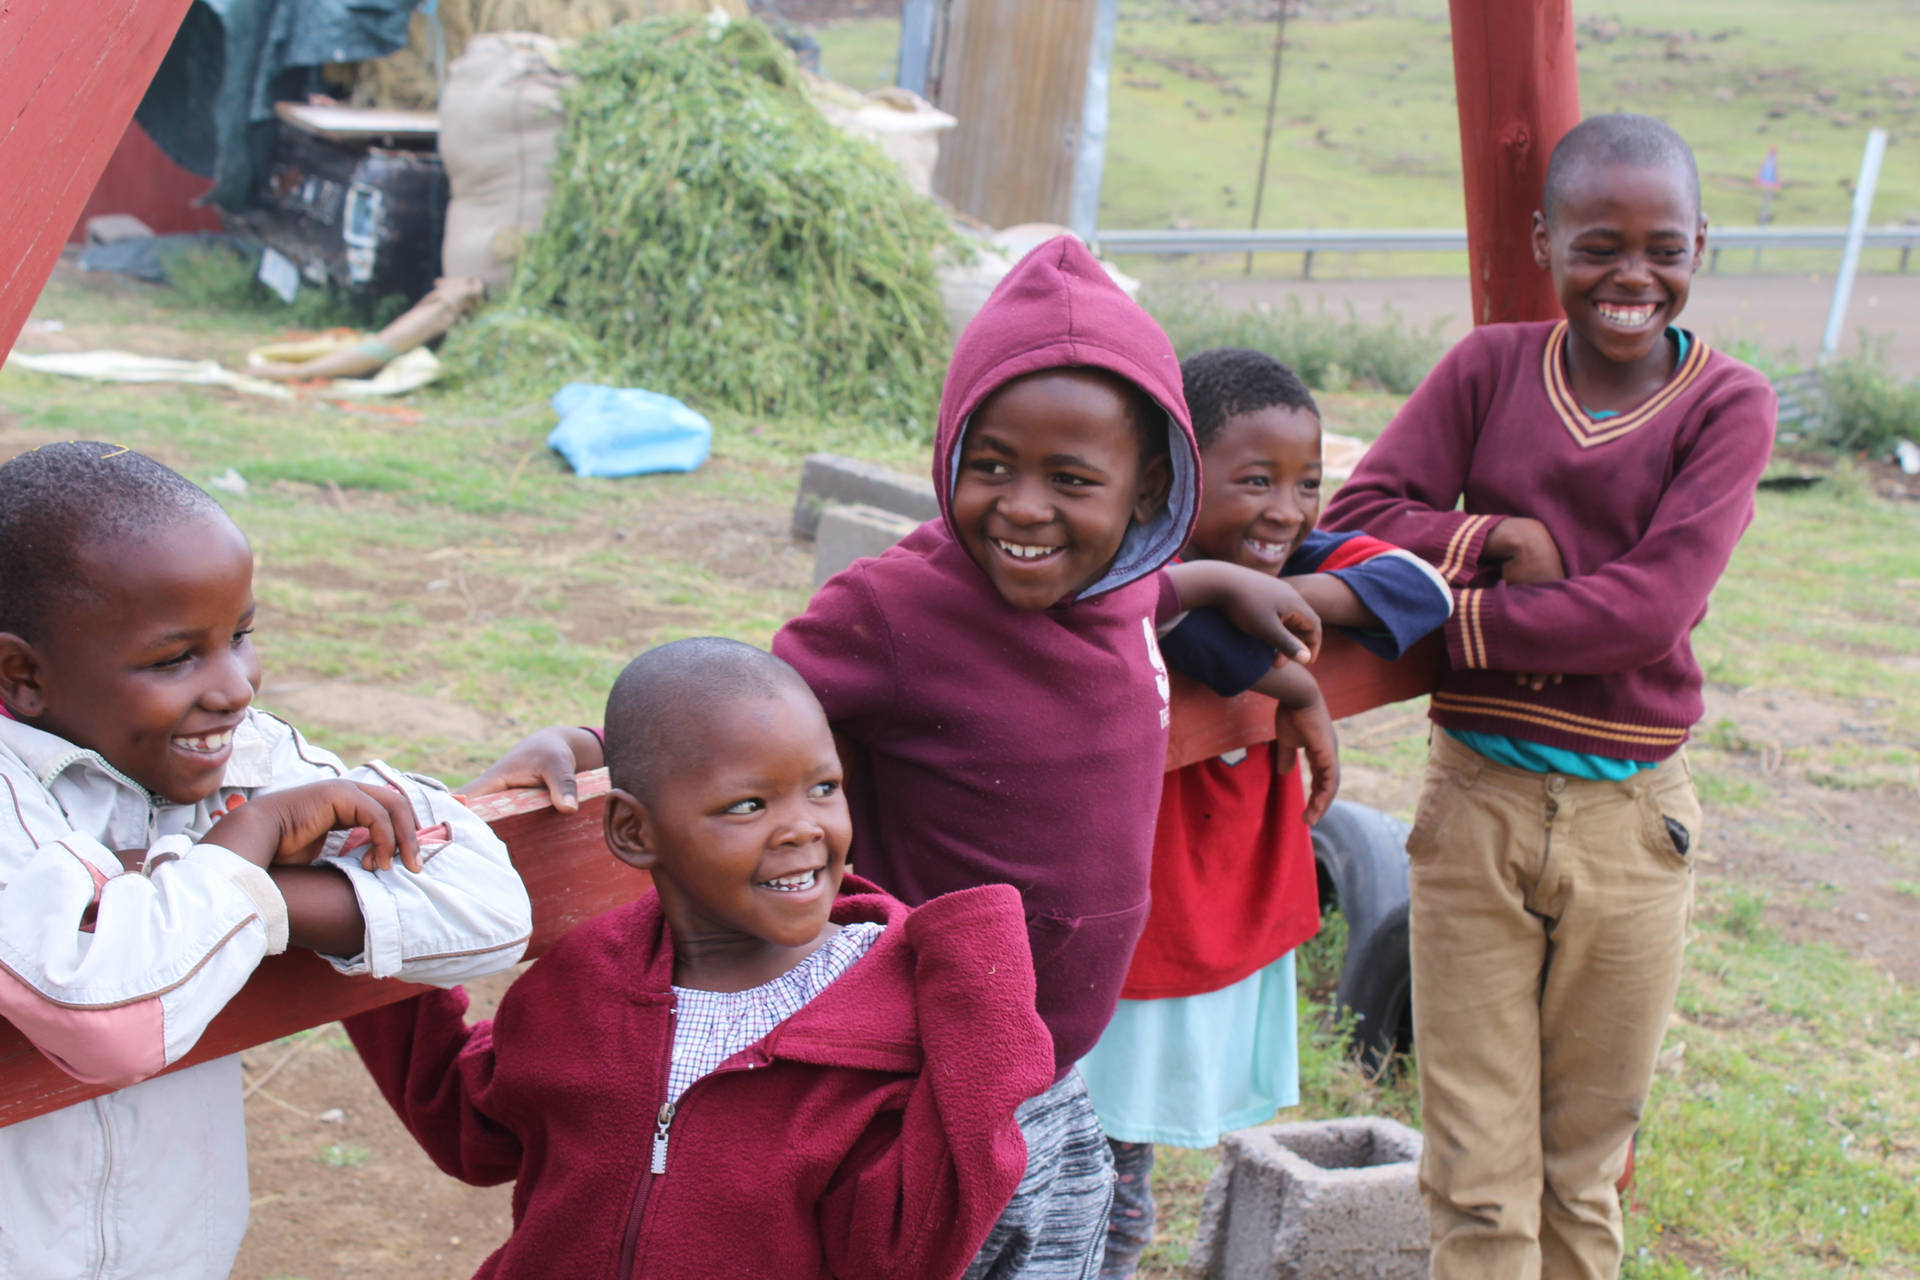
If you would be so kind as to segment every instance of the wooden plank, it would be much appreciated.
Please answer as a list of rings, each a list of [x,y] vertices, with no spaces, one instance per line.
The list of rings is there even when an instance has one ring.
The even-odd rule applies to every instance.
[[[191,0],[96,0],[81,6],[66,0],[8,0],[0,5],[0,173],[7,176],[6,216],[0,219],[0,354],[11,348],[81,210],[125,130]]]
[[[504,841],[533,898],[535,930],[526,956],[533,959],[577,923],[636,898],[648,885],[648,876],[619,862],[606,850],[601,828],[607,782],[605,770],[596,770],[579,778],[580,809],[572,816],[553,812],[543,791],[519,791],[477,799],[470,807],[489,822]],[[177,1070],[410,996],[427,988],[391,980],[343,977],[312,952],[292,951],[269,958],[209,1027],[193,1050],[170,1070]],[[8,1023],[0,1019],[0,1126],[73,1104],[109,1090],[74,1080],[52,1064]]]
[[[1580,120],[1574,22],[1570,0],[1450,0],[1457,103],[1461,142],[1474,324],[1555,319],[1562,314],[1549,277],[1532,260],[1531,215],[1539,206],[1547,164],[1554,144]]]
[[[934,102],[960,122],[943,140],[934,178],[935,190],[961,210],[996,227],[1036,221],[1063,223],[1070,217],[1077,137],[1085,93],[1098,0],[953,0]]]
[[[1313,671],[1336,721],[1382,705],[1424,695],[1433,689],[1444,650],[1441,636],[1433,635],[1420,642],[1398,661],[1390,662],[1373,655],[1343,633],[1328,630]],[[1168,771],[1274,738],[1274,700],[1251,692],[1224,701],[1195,683],[1174,676],[1176,732],[1169,738]]]
[[[638,897],[648,877],[615,860],[605,848],[602,831],[607,772],[598,770],[580,776],[581,808],[573,815],[554,812],[544,791],[519,791],[478,799],[471,805],[504,840],[533,898],[535,931],[526,956],[534,958],[577,923]],[[175,1069],[219,1057],[412,995],[423,988],[390,980],[342,977],[311,952],[291,952],[267,959],[247,985],[209,1027],[194,1050]],[[1398,662],[1383,662],[1338,632],[1330,632],[1314,669],[1336,719],[1431,691],[1442,652],[1438,637],[1429,637]],[[107,1092],[67,1077],[4,1021],[0,1019],[0,1126]],[[1224,704],[1206,694],[1218,713],[1211,718],[1182,714],[1188,729],[1169,748],[1169,769],[1273,737],[1271,701],[1249,693]]]
[[[439,124],[437,112],[350,107],[336,104],[322,105],[279,101],[274,107],[276,117],[303,131],[338,143],[363,144],[389,139],[404,143],[432,145],[438,137]]]

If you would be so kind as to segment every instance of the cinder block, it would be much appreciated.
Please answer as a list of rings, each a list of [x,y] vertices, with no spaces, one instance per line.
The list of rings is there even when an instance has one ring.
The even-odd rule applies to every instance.
[[[85,237],[88,244],[103,244],[131,238],[149,238],[155,236],[153,230],[138,217],[128,214],[104,214],[89,218],[85,225]]]
[[[817,529],[814,582],[816,588],[855,560],[881,554],[918,526],[919,522],[867,505],[833,505],[821,514]]]
[[[832,504],[861,504],[900,516],[918,524],[939,516],[938,502],[931,482],[863,461],[818,452],[805,459],[791,525],[793,537],[815,538],[822,511]]]
[[[1188,1275],[1199,1280],[1422,1280],[1428,1272],[1428,1220],[1416,1181],[1421,1135],[1384,1117],[1367,1117],[1314,1123],[1264,1126],[1225,1135],[1223,1159],[1204,1195],[1197,1238],[1188,1263]]]

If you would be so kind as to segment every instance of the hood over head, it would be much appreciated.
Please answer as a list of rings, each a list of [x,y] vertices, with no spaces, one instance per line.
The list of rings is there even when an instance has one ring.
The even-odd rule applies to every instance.
[[[949,533],[962,540],[950,509],[963,436],[973,413],[990,394],[1013,379],[1045,369],[1072,367],[1101,368],[1144,390],[1166,412],[1172,480],[1165,506],[1150,522],[1131,526],[1109,571],[1076,598],[1083,599],[1127,585],[1165,564],[1185,545],[1197,515],[1200,462],[1184,398],[1178,359],[1162,328],[1112,280],[1093,254],[1075,236],[1061,235],[1034,248],[1002,280],[960,336],[943,389],[932,477]]]

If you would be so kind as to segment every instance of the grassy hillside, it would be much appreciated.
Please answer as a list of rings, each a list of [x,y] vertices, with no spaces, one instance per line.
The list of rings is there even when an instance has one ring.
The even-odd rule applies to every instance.
[[[1867,130],[1878,125],[1894,135],[1875,205],[1875,222],[1920,219],[1920,0],[1746,0],[1738,6],[1712,0],[1619,0],[1576,6],[1582,100],[1586,112],[1637,109],[1667,118],[1698,152],[1709,217],[1723,225],[1752,224],[1761,208],[1752,179],[1770,146],[1778,146],[1785,187],[1773,204],[1777,224],[1844,224]],[[1275,227],[1457,226],[1463,223],[1447,0],[1298,4],[1313,14],[1290,20],[1263,225]],[[1245,226],[1251,207],[1272,48],[1271,21],[1191,21],[1187,10],[1245,11],[1243,4],[1145,0],[1125,4],[1117,38],[1102,222],[1106,227]],[[831,26],[819,33],[830,72],[859,86],[882,84],[891,78],[898,23],[871,20]],[[1831,253],[1792,259],[1769,256],[1768,267],[1833,266]],[[1393,270],[1449,265],[1397,257]],[[1892,268],[1889,252],[1866,267]],[[1386,269],[1387,258],[1354,266]]]

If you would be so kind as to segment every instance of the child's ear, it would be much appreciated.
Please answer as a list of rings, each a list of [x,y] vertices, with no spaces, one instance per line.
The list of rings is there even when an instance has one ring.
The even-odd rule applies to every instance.
[[[0,632],[0,700],[10,712],[21,718],[32,719],[44,711],[44,696],[40,684],[42,660],[31,644],[16,634]]]
[[[1699,217],[1694,239],[1694,249],[1692,267],[1693,271],[1698,271],[1705,258],[1708,226],[1708,217],[1703,211]]]
[[[1163,453],[1150,458],[1141,469],[1140,481],[1132,514],[1136,523],[1144,524],[1152,519],[1165,505],[1171,485],[1171,466],[1169,457]]]
[[[654,834],[650,817],[646,808],[636,797],[622,790],[612,789],[606,795],[603,822],[604,837],[610,850],[617,859],[637,869],[651,871],[657,862]]]
[[[1542,270],[1550,269],[1550,230],[1542,210],[1537,210],[1532,214],[1531,237],[1534,260]]]

